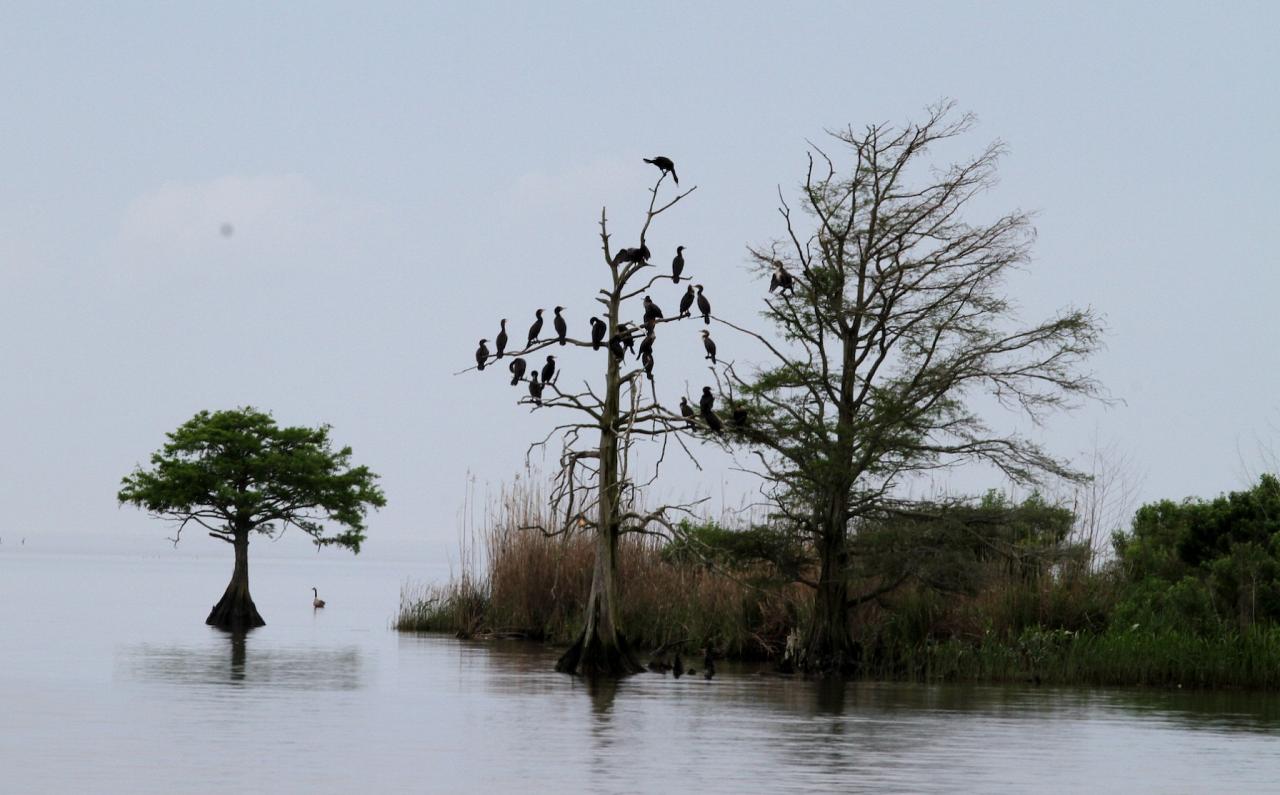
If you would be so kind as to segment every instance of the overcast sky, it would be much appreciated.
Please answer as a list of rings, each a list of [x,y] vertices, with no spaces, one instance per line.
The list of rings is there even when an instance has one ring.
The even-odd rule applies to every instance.
[[[996,137],[1009,143],[999,187],[976,211],[1036,210],[1035,262],[1009,286],[1028,321],[1066,305],[1091,305],[1106,317],[1110,333],[1093,369],[1120,403],[1055,418],[1042,437],[1054,452],[1079,458],[1102,442],[1130,458],[1146,499],[1214,494],[1241,486],[1261,443],[1280,442],[1276,237],[1279,214],[1277,6],[1269,4],[792,3],[742,4],[454,4],[105,4],[34,2],[0,7],[0,538],[84,532],[162,537],[163,528],[113,499],[120,479],[197,410],[255,404],[289,424],[324,422],[382,477],[390,505],[371,520],[370,549],[398,543],[432,555],[453,549],[468,475],[493,488],[522,468],[526,445],[552,422],[517,406],[499,371],[453,377],[504,315],[521,337],[536,308],[561,304],[580,335],[604,274],[595,233],[601,205],[607,205],[617,241],[635,236],[652,170],[640,158],[667,153],[694,194],[650,233],[656,261],[667,262],[678,243],[720,313],[754,323],[764,285],[745,272],[745,247],[780,235],[776,191],[792,196],[804,170],[806,143],[831,128],[920,117],[923,106],[947,96],[981,120],[959,151],[974,151]],[[664,471],[659,490],[734,505],[753,483],[707,452],[701,473],[684,464]],[[660,388],[674,402],[707,381],[694,328],[666,338]],[[564,378],[594,376],[599,361],[577,350],[563,356]],[[964,490],[1002,485],[992,478],[959,475]],[[669,284],[654,295],[671,312],[679,292]],[[749,360],[723,333],[721,357]]]

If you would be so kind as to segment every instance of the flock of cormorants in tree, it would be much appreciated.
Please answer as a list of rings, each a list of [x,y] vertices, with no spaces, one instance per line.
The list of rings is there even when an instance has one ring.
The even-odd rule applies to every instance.
[[[643,299],[643,320],[640,328],[625,320],[619,323],[616,333],[606,340],[608,331],[607,316],[590,316],[592,350],[604,347],[621,362],[629,352],[638,359],[647,378],[653,381],[654,350],[657,322],[667,320],[676,320],[691,317],[695,303],[705,325],[711,324],[711,304],[701,284],[688,286],[679,303],[679,314],[674,318],[667,318],[652,297],[646,294]],[[535,405],[541,406],[544,387],[558,377],[555,357],[549,355],[541,369],[530,369],[524,357],[515,356],[508,365],[512,386],[518,386],[528,371],[528,394]],[[680,399],[680,412],[691,431],[697,428],[695,417],[699,417],[716,434],[722,433],[723,423],[713,410],[715,397],[710,386],[703,388],[696,415],[685,396]],[[484,370],[490,359],[502,359],[508,342],[507,319],[503,317],[495,343],[495,351],[490,352],[487,339],[481,339],[475,354],[477,370]],[[652,253],[642,241],[640,247],[619,249],[612,258],[613,265],[648,263]],[[775,263],[768,292],[788,296],[793,290],[794,280],[781,263]],[[567,344],[568,325],[562,306],[555,306],[553,323],[556,341],[562,346]],[[542,341],[543,309],[538,308],[527,335],[526,349]],[[684,251],[687,246],[679,245],[671,264],[672,283],[679,284],[685,266]],[[644,160],[671,175],[674,183],[679,184],[673,161],[663,155]],[[707,329],[701,332],[706,359],[714,366],[718,363],[716,344]],[[732,409],[732,425],[738,429],[746,429],[747,411],[738,405]],[[641,336],[638,352],[635,346],[636,336]]]

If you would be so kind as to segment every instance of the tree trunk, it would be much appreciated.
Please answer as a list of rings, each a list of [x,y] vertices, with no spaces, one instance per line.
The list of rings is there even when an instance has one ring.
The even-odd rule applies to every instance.
[[[248,531],[237,533],[233,544],[235,552],[235,563],[232,577],[221,599],[212,609],[205,624],[234,631],[242,631],[266,625],[250,596],[248,570]]]
[[[853,673],[859,661],[858,654],[849,629],[848,559],[845,527],[842,506],[840,510],[841,518],[837,524],[829,518],[819,545],[821,570],[815,593],[814,612],[798,663],[803,671],[824,675],[847,675]]]
[[[598,515],[596,531],[596,551],[591,590],[584,614],[584,628],[576,642],[561,656],[555,668],[559,672],[589,676],[621,677],[644,670],[632,653],[617,623],[618,543],[621,532],[619,517],[620,483],[617,424],[619,415],[620,389],[620,364],[610,352],[607,357],[605,400],[600,423],[600,442],[598,450]],[[609,336],[616,334],[621,290],[615,270],[615,285],[610,304]]]

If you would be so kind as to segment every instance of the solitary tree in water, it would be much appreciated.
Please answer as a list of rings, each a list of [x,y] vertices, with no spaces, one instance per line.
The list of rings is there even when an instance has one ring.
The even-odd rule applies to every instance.
[[[793,286],[768,299],[766,313],[781,339],[757,338],[774,357],[770,365],[749,376],[726,370],[731,387],[750,403],[754,432],[740,439],[753,446],[782,522],[813,544],[821,565],[809,583],[815,590],[815,610],[796,662],[812,671],[848,670],[856,660],[849,629],[850,608],[876,593],[850,594],[851,538],[862,523],[914,507],[899,500],[901,485],[913,476],[966,462],[987,462],[1018,482],[1076,474],[1025,436],[990,429],[968,401],[982,392],[1036,420],[1076,398],[1096,394],[1096,383],[1078,368],[1100,342],[1100,325],[1090,311],[1070,308],[1037,323],[1020,323],[1003,291],[1004,276],[1028,260],[1033,230],[1027,215],[1017,210],[977,224],[964,219],[973,199],[993,185],[1001,145],[993,143],[974,157],[941,169],[927,167],[926,153],[971,128],[972,117],[952,118],[947,104],[932,108],[924,122],[897,127],[882,124],[833,134],[849,164],[844,171],[823,151],[815,149],[801,191],[802,218],[782,204],[785,235],[771,246],[753,251],[758,266]]]
[[[583,531],[594,534],[596,545],[592,582],[580,635],[557,663],[557,671],[586,675],[622,676],[642,670],[619,624],[618,589],[618,550],[621,537],[630,532],[678,533],[674,515],[689,511],[691,505],[667,505],[646,509],[637,505],[637,481],[629,469],[629,452],[637,439],[663,439],[682,433],[701,424],[664,407],[653,390],[653,357],[674,343],[660,341],[667,336],[659,328],[681,319],[675,311],[660,319],[645,293],[659,286],[678,281],[671,273],[651,275],[646,237],[655,218],[692,192],[692,188],[659,205],[659,190],[671,172],[666,168],[651,190],[651,198],[636,248],[613,249],[603,209],[599,223],[602,254],[607,276],[596,300],[603,306],[592,340],[533,334],[522,350],[506,351],[519,381],[524,356],[555,344],[591,349],[603,360],[603,379],[594,387],[586,380],[578,392],[556,379],[533,383],[537,396],[523,399],[536,409],[566,410],[574,419],[556,427],[544,442],[559,434],[562,446],[551,502],[557,526],[542,529],[550,535]],[[636,341],[646,337],[646,325],[653,335],[626,361]],[[489,364],[495,359],[483,346],[477,360]],[[676,292],[667,299],[669,307],[681,293]]]
[[[251,533],[277,537],[291,526],[309,535],[318,547],[336,545],[358,552],[364,537],[366,509],[385,505],[385,498],[376,484],[377,476],[365,467],[350,467],[351,448],[331,449],[328,428],[279,427],[270,415],[251,408],[213,412],[202,411],[167,436],[169,441],[150,458],[151,469],[138,468],[123,479],[118,501],[140,507],[157,517],[177,522],[176,543],[185,527],[193,523],[234,547],[235,561],[232,578],[220,601],[213,608],[205,623],[222,628],[240,630],[265,625],[249,593],[248,546]]]

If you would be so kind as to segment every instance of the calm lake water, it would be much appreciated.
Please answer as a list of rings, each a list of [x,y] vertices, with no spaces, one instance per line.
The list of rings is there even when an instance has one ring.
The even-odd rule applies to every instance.
[[[1280,699],[1276,695],[883,684],[819,684],[722,669],[714,680],[644,675],[598,687],[550,672],[556,651],[518,642],[466,643],[442,637],[401,635],[389,627],[405,577],[440,576],[439,567],[364,558],[252,558],[254,596],[269,625],[238,640],[201,624],[230,574],[230,556],[175,552],[131,555],[51,554],[9,544],[0,547],[0,792],[134,793],[309,792],[704,792],[869,791],[936,792],[1280,792]],[[309,605],[314,584],[330,606],[317,612]]]

